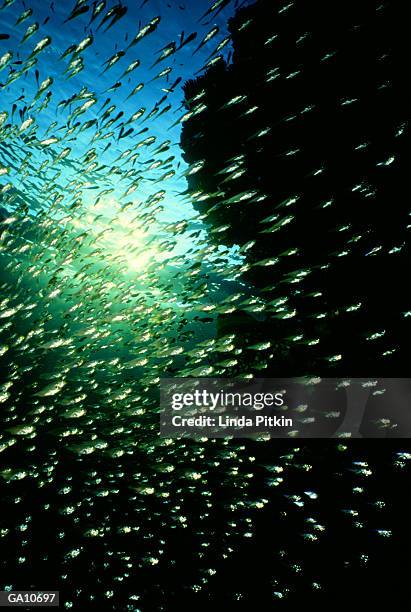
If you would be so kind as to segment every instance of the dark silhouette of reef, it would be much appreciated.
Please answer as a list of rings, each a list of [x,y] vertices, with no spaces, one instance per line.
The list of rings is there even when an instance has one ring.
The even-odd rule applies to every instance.
[[[254,242],[247,252],[248,269],[242,277],[270,304],[271,313],[258,321],[245,312],[220,316],[220,334],[238,333],[246,346],[261,339],[273,341],[274,357],[260,375],[299,375],[308,373],[350,376],[408,376],[408,349],[410,337],[410,300],[406,285],[408,275],[409,241],[408,169],[404,151],[409,128],[407,119],[409,103],[405,64],[407,39],[402,30],[405,5],[397,2],[283,2],[262,0],[237,12],[229,25],[233,47],[232,63],[218,62],[203,75],[185,84],[186,107],[195,112],[202,103],[206,108],[185,121],[181,141],[187,163],[192,164],[204,159],[203,169],[189,177],[189,190],[205,192],[211,197],[196,203],[210,229],[210,238],[217,243],[243,245]],[[260,265],[265,259],[275,259],[270,265]],[[280,306],[274,300],[287,298]]]

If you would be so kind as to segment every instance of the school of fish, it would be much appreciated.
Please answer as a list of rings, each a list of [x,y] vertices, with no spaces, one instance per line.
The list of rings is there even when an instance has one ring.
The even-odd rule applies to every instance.
[[[310,449],[290,441],[267,456],[264,440],[170,440],[159,437],[159,381],[162,376],[203,376],[251,378],[266,368],[273,356],[270,342],[250,342],[244,371],[236,367],[244,350],[240,335],[216,336],[217,317],[235,312],[278,317],[281,304],[272,304],[243,284],[240,277],[247,268],[247,244],[229,248],[209,241],[205,215],[197,214],[191,204],[209,198],[210,194],[188,192],[185,178],[201,170],[202,162],[189,166],[182,161],[178,139],[182,124],[205,109],[202,99],[192,100],[189,108],[183,104],[182,84],[189,77],[228,57],[231,44],[223,20],[243,3],[220,0],[191,6],[164,0],[162,14],[155,14],[159,3],[148,0],[136,4],[144,19],[136,23],[131,2],[77,0],[60,6],[4,0],[0,8],[0,305],[0,488],[5,510],[0,522],[2,588],[52,588],[33,579],[34,571],[50,576],[51,586],[64,592],[64,609],[169,610],[182,598],[214,593],[213,577],[254,539],[257,518],[272,510],[280,522],[292,514],[298,527],[292,555],[284,544],[271,552],[283,574],[270,577],[273,602],[291,595],[305,572],[297,556],[328,536],[327,516],[322,514]],[[367,487],[378,469],[360,455],[349,456],[346,444],[337,444],[328,452],[343,458],[346,507],[338,508],[352,533],[366,529],[371,541],[389,541],[393,526],[374,487],[367,498]],[[396,452],[388,459],[393,473],[409,470],[410,453]],[[228,599],[235,603],[247,598],[247,586],[240,581],[227,587]],[[241,158],[220,171],[229,181],[242,173]],[[370,551],[361,539],[354,563],[366,567]],[[311,592],[322,591],[322,578],[310,569],[306,574]],[[191,32],[177,32],[179,12],[192,24]],[[361,512],[372,507],[372,526]],[[77,33],[75,40],[63,32],[70,27]],[[263,259],[256,265],[269,267],[275,262]],[[256,196],[238,193],[237,202]]]

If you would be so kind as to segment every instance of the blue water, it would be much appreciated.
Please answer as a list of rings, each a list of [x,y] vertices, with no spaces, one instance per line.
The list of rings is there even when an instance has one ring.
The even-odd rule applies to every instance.
[[[141,107],[146,107],[146,114],[133,125],[134,133],[118,142],[119,128],[110,140],[111,148],[103,152],[109,141],[90,142],[95,128],[78,134],[68,143],[73,152],[71,157],[79,159],[91,147],[95,147],[99,155],[98,162],[111,165],[123,152],[148,136],[156,137],[156,146],[140,151],[139,164],[153,157],[151,150],[166,140],[172,140],[171,148],[164,157],[175,155],[176,176],[160,184],[151,184],[165,173],[161,168],[147,180],[143,180],[139,193],[140,199],[162,189],[166,190],[165,206],[167,218],[174,220],[193,217],[194,213],[189,203],[177,201],[177,196],[187,188],[185,178],[181,176],[186,168],[179,149],[181,124],[170,128],[173,123],[187,111],[182,107],[184,82],[201,69],[209,55],[227,34],[227,21],[233,12],[233,2],[213,19],[207,18],[199,22],[201,15],[213,4],[204,0],[192,2],[176,0],[151,0],[141,7],[142,2],[126,2],[127,14],[105,33],[109,20],[98,30],[103,15],[116,3],[111,2],[90,26],[91,8],[86,14],[64,23],[75,6],[74,2],[44,2],[39,0],[30,4],[34,14],[16,27],[15,22],[27,4],[18,1],[0,11],[0,33],[11,36],[6,40],[0,40],[0,57],[9,50],[14,52],[13,62],[27,59],[35,45],[46,36],[52,37],[52,44],[37,56],[38,63],[21,78],[0,90],[0,110],[11,110],[13,103],[17,104],[14,121],[19,122],[18,112],[32,99],[38,88],[35,75],[37,69],[39,83],[48,77],[55,79],[51,89],[53,94],[49,105],[37,117],[39,128],[37,136],[40,141],[53,121],[58,123],[46,136],[63,134],[71,108],[57,108],[60,101],[68,99],[85,86],[99,101],[78,119],[83,122],[99,118],[101,106],[110,98],[104,110],[114,103],[116,108],[111,117],[122,111],[124,115],[122,121],[132,115]],[[70,61],[70,56],[60,61],[60,56],[70,45],[79,43],[92,32],[95,42],[83,52],[85,69],[69,80],[64,73]],[[127,52],[115,66],[103,74],[104,62],[119,50],[125,50],[140,28],[157,16],[161,16],[161,22],[156,31],[145,38]],[[194,31],[198,32],[197,39],[153,68],[151,66],[159,56],[159,50],[172,41],[179,43],[182,30],[186,38]],[[165,94],[164,90],[180,77],[181,81],[173,93],[169,93],[161,108],[171,103],[172,108],[166,115],[143,122],[145,117]],[[121,80],[122,86],[115,91],[105,92],[116,83],[129,64],[138,58],[142,64],[133,72]],[[216,25],[220,28],[219,34],[193,56],[193,51],[211,28]],[[38,31],[23,44],[19,44],[27,28],[34,21],[40,24]],[[160,71],[169,66],[173,69],[170,76],[150,82]],[[21,67],[12,63],[0,73],[0,83],[5,83],[10,67],[17,69]],[[140,81],[145,84],[144,89],[128,100],[127,96]],[[150,130],[138,137],[134,134],[146,126]],[[11,173],[7,180],[19,182],[19,177]],[[117,177],[112,176],[112,186],[116,187]],[[223,50],[227,54],[230,49],[229,45]],[[1,177],[2,185],[7,179]]]

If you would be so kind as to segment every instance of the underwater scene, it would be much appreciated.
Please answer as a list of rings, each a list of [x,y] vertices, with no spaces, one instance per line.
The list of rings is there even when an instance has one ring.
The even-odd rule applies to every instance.
[[[332,404],[319,418],[323,439],[273,438],[269,436],[175,439],[160,435],[160,380],[178,378],[253,379],[287,377],[407,377],[409,370],[411,299],[407,286],[411,224],[406,154],[409,126],[406,5],[392,0],[315,0],[0,0],[0,591],[60,591],[60,609],[149,612],[191,609],[270,610],[302,603],[353,603],[362,594],[371,599],[383,590],[396,594],[407,587],[409,524],[406,499],[411,475],[411,443],[398,437],[390,419],[376,418],[371,439],[333,434],[344,421],[344,412]]]

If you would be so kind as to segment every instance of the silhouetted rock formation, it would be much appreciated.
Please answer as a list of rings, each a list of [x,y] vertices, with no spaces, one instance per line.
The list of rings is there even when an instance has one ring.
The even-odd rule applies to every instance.
[[[246,255],[251,268],[243,275],[268,300],[267,317],[258,324],[246,314],[221,319],[221,333],[244,329],[246,344],[248,328],[253,342],[259,337],[272,340],[275,351],[266,375],[308,373],[376,376],[407,374],[410,299],[404,286],[407,275],[409,212],[406,194],[405,138],[408,133],[408,99],[404,65],[406,39],[401,32],[401,22],[406,19],[400,2],[296,2],[288,4],[262,0],[238,12],[230,24],[234,52],[231,66],[222,60],[196,80],[185,83],[186,107],[197,112],[183,125],[182,144],[188,164],[205,159],[203,170],[189,177],[190,190],[210,193],[212,197],[195,205],[205,214],[214,242],[243,245],[254,240]],[[260,265],[265,259],[274,259],[270,265]]]

